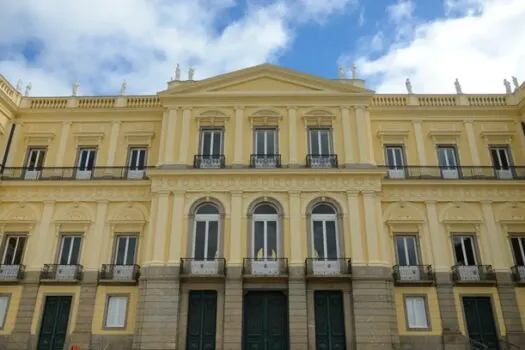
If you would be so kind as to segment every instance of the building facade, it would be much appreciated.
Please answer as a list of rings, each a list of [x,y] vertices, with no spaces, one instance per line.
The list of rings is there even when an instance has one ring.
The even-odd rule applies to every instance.
[[[465,349],[482,342],[490,349],[516,349],[525,347],[525,166],[525,84],[503,95],[420,95],[416,94],[382,95],[366,89],[361,79],[329,80],[265,64],[199,81],[170,81],[165,91],[149,96],[80,97],[26,97],[0,77],[0,133],[3,150],[0,189],[0,349],[67,349],[76,344],[82,349],[298,350]]]

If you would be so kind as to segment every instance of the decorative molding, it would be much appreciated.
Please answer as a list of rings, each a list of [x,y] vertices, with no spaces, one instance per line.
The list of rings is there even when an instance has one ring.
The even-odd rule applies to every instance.
[[[377,130],[377,134],[382,144],[401,144],[406,145],[408,135],[410,134],[410,130],[404,128],[401,126],[397,128],[381,129]]]
[[[102,132],[78,132],[74,134],[77,146],[92,146],[99,145],[102,141],[104,137],[104,133]]]
[[[336,117],[333,112],[323,109],[312,109],[302,114],[301,118],[306,126],[331,126]]]
[[[131,131],[124,133],[125,141],[128,145],[145,145],[149,147],[151,146],[152,141],[153,137],[154,139],[155,133],[151,131]]]
[[[199,127],[204,126],[214,127],[221,126],[225,126],[230,119],[229,115],[223,111],[215,109],[208,109],[200,112],[194,117]]]
[[[41,145],[49,146],[55,137],[55,134],[52,132],[40,132],[36,131],[32,132],[30,131],[24,133],[25,139],[27,144],[30,145],[36,145],[34,146]]]
[[[509,144],[511,143],[515,133],[514,131],[504,130],[483,130],[480,134],[485,141],[490,144]]]
[[[283,119],[283,115],[277,111],[273,109],[269,108],[262,108],[250,114],[249,113],[248,118],[252,125],[271,126],[278,126],[279,122]]]
[[[148,185],[147,187],[127,186],[121,186],[103,187],[99,186],[95,187],[90,186],[68,187],[60,186],[58,182],[56,186],[45,186],[33,187],[25,186],[9,187],[4,184],[0,195],[1,202],[16,202],[20,201],[33,202],[40,202],[48,200],[63,201],[73,202],[81,198],[84,202],[91,201],[107,200],[114,201],[150,201],[152,196]]]
[[[381,196],[383,202],[393,202],[402,201],[423,202],[427,201],[446,202],[453,202],[458,200],[458,198],[465,202],[478,202],[482,200],[491,200],[495,202],[522,201],[525,196],[525,189],[519,187],[520,185],[509,187],[493,187],[486,184],[470,185],[465,183],[465,185],[460,187],[446,186],[440,187],[429,185],[422,187],[418,186],[413,188],[407,187],[403,187],[383,186]]]
[[[461,136],[462,132],[458,130],[438,130],[434,129],[429,131],[428,135],[434,144],[451,144],[458,145],[459,143],[459,137]]]

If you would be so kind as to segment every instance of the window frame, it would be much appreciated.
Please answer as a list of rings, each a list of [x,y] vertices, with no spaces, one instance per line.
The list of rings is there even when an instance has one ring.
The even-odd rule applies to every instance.
[[[279,154],[278,139],[278,128],[274,127],[269,127],[259,126],[253,128],[253,149],[254,153],[256,156],[260,155],[264,155],[266,156],[271,155],[275,155]],[[274,152],[272,153],[262,153],[258,152],[258,146],[257,148],[258,140],[258,131],[272,131],[274,134],[274,140],[273,144]],[[268,144],[266,139],[265,142],[265,147],[268,148]],[[267,136],[264,137],[267,139]]]
[[[432,327],[430,314],[427,294],[403,294],[403,304],[405,319],[405,324],[407,331],[431,331]],[[410,323],[408,305],[408,299],[415,299],[418,298],[422,299],[424,304],[424,314],[426,322],[426,327],[411,327]]]
[[[458,149],[457,145],[453,144],[437,144],[436,147],[437,163],[441,170],[443,168],[448,170],[452,169],[459,170],[460,166],[460,163]],[[442,149],[452,149],[454,157],[455,163],[455,165],[444,165],[440,164],[440,150]]]
[[[128,170],[133,171],[143,171],[145,170],[147,166],[148,156],[148,147],[144,145],[132,145],[128,146],[128,151],[126,163]],[[131,161],[132,159],[132,152],[135,150],[144,150],[145,153],[144,158],[144,165],[143,169],[137,169],[139,168],[132,169]]]
[[[422,261],[422,257],[420,249],[420,238],[418,234],[414,233],[404,233],[400,232],[398,233],[394,233],[394,246],[396,261],[397,265],[402,266],[418,266],[423,265]],[[417,263],[416,265],[400,265],[400,261],[397,248],[397,239],[399,238],[413,238],[414,240],[414,246]],[[405,253],[406,253],[408,249],[405,243]]]
[[[268,221],[274,221],[276,224],[276,259],[279,259],[281,256],[281,228],[280,217],[278,209],[273,205],[268,203],[263,202],[256,205],[253,209],[251,216],[251,244],[249,257],[255,260],[259,260],[255,251],[255,222],[257,221],[265,223],[263,227],[264,233],[264,250],[267,250],[268,246],[267,241],[268,241],[267,224]],[[257,208],[266,205],[274,208],[275,214],[256,214],[255,212]],[[267,255],[262,258],[262,260],[267,260],[273,258]]]
[[[315,255],[315,242],[314,221],[319,221],[323,222],[332,221],[334,222],[335,232],[336,256],[333,260],[338,260],[342,258],[342,252],[344,251],[341,246],[342,242],[340,236],[339,217],[339,213],[336,207],[329,202],[320,202],[315,204],[310,208],[309,215],[310,243],[311,257],[320,261],[333,261],[327,256],[321,258]],[[317,214],[313,213],[314,209],[321,205],[327,205],[333,209],[334,213],[332,214]],[[326,225],[323,225],[323,241],[324,249],[327,253],[327,244]],[[320,220],[313,220],[317,217]]]
[[[29,235],[26,233],[20,233],[10,232],[4,234],[4,237],[1,248],[2,248],[1,253],[2,253],[0,263],[2,265],[23,265],[24,260],[28,242]],[[20,264],[5,264],[4,262],[6,254],[8,240],[14,237],[24,237],[25,239],[24,247],[22,251],[20,260]]]
[[[492,144],[488,146],[489,150],[489,154],[492,165],[495,170],[509,170],[513,171],[513,168],[514,164],[510,145],[508,144]],[[505,150],[506,155],[508,163],[509,169],[504,169],[502,166],[498,169],[496,169],[496,165],[494,159],[492,155],[492,151],[496,149],[501,149]]]
[[[5,298],[7,299],[5,311],[3,318],[2,318],[0,314],[0,331],[4,330],[5,325],[7,320],[7,317],[9,313],[10,306],[12,295],[12,293],[0,293],[0,298]]]
[[[515,232],[517,233],[509,233],[509,241],[513,259],[516,266],[525,266],[525,233]],[[520,248],[521,257],[523,262],[523,265],[519,265],[517,261],[512,242],[513,239],[517,239],[519,244]]]
[[[43,159],[42,163],[41,168],[45,168],[45,163],[47,156],[48,147],[46,146],[33,146],[29,145],[27,148],[24,164],[25,171],[37,171],[42,170],[37,167],[35,169],[29,170],[29,165],[31,153],[33,151],[43,151],[44,153]]]
[[[308,138],[307,136],[308,146],[308,154],[312,156],[326,156],[334,154],[333,135],[333,128],[331,127],[309,127],[307,128],[307,132]],[[328,134],[328,152],[323,152],[318,154],[314,154],[312,151],[312,131],[326,131]],[[321,144],[321,142],[319,138],[318,141],[319,147]]]
[[[214,157],[219,157],[224,155],[225,132],[224,128],[218,127],[201,127],[200,129],[198,154],[201,156]],[[221,137],[220,145],[220,149],[218,154],[204,154],[204,136],[206,132],[219,132],[219,133]],[[213,142],[211,142],[210,145],[213,145]]]
[[[452,251],[453,249],[454,259],[455,265],[459,265],[458,258],[457,258],[455,246],[454,239],[459,238],[463,238],[468,237],[472,239],[472,249],[474,256],[474,265],[461,265],[464,266],[477,266],[482,265],[481,260],[480,251],[479,253],[477,242],[477,235],[474,233],[470,233],[464,232],[466,233],[454,233],[451,235]],[[465,247],[463,242],[462,247],[462,251],[464,255],[465,253]]]
[[[212,261],[216,260],[217,258],[221,258],[222,252],[221,238],[222,236],[221,232],[222,230],[222,217],[220,209],[215,203],[211,202],[203,202],[196,207],[193,214],[192,241],[190,254],[191,258],[195,261],[200,261],[202,260],[196,260],[195,256],[197,239],[196,241],[197,227],[197,222],[201,221],[206,222],[205,229],[206,227],[205,244],[204,249],[205,255],[207,255],[208,242],[209,232],[209,221],[217,221],[217,249],[216,256],[212,259],[206,256],[202,261]],[[216,214],[198,214],[198,210],[205,205],[210,205],[216,208],[218,213]]]
[[[69,233],[65,232],[60,234],[58,243],[58,247],[55,259],[56,263],[56,265],[62,265],[64,264],[60,264],[60,260],[62,251],[63,243],[64,238],[69,237],[79,237],[80,241],[79,251],[78,256],[78,262],[75,264],[67,264],[71,266],[80,265],[81,263],[83,243],[84,240],[83,233]],[[63,265],[66,266],[68,265]]]
[[[96,146],[89,146],[85,145],[87,146],[81,146],[77,148],[77,155],[75,163],[75,168],[77,172],[80,171],[88,171],[93,172],[96,167],[96,163],[98,154],[98,147]],[[84,169],[84,170],[79,169],[81,168],[80,164],[82,151],[92,150],[94,153],[93,164],[92,169],[88,170]]]
[[[115,236],[113,246],[113,250],[112,263],[116,266],[131,266],[136,264],[137,260],[138,249],[139,241],[139,234],[137,233],[128,233],[122,232],[124,233],[116,233]],[[118,254],[118,248],[119,240],[122,238],[128,238],[130,237],[134,237],[135,239],[135,248],[133,253],[134,255],[133,263],[130,265],[118,265],[116,262]]]
[[[102,329],[106,330],[123,330],[127,328],[128,323],[129,311],[131,293],[112,293],[110,294],[106,294],[106,299],[104,313]],[[124,318],[123,326],[107,326],[110,301],[111,298],[126,298],[126,308]]]

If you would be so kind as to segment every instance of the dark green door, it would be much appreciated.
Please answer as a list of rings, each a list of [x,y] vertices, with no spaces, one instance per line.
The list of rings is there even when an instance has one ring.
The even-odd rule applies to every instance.
[[[243,326],[243,349],[248,350],[286,350],[289,348],[288,329],[288,303],[287,296],[282,292],[249,292],[244,295]]]
[[[47,296],[45,300],[44,312],[42,318],[38,346],[38,350],[64,350],[64,348],[66,337],[72,298],[71,296]]]
[[[216,331],[217,291],[192,291],[189,293],[188,314],[188,319],[186,345],[187,350],[215,350]]]
[[[338,291],[314,291],[315,318],[316,350],[342,350],[346,349],[344,317],[343,300],[342,292]]]
[[[463,303],[468,333],[469,337],[488,346],[488,349],[493,350],[499,350],[499,343],[490,297],[463,297]]]

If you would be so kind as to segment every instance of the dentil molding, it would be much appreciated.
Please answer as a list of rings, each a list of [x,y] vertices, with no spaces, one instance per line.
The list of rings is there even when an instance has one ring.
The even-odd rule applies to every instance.
[[[86,201],[98,201],[102,200],[121,201],[149,201],[151,197],[151,192],[148,187],[136,188],[126,186],[121,188],[116,187],[110,188],[77,187],[65,188],[50,186],[49,187],[21,188],[3,188],[0,194],[0,201],[11,202],[25,201],[28,202],[36,202],[49,200],[66,201],[75,201],[79,200]]]
[[[511,201],[522,201],[525,197],[525,189],[515,188],[505,188],[474,186],[470,187],[464,186],[460,188],[455,187],[433,188],[400,188],[384,187],[381,196],[383,201],[449,201],[454,202],[461,198],[462,201],[479,201],[488,200],[504,202]]]

